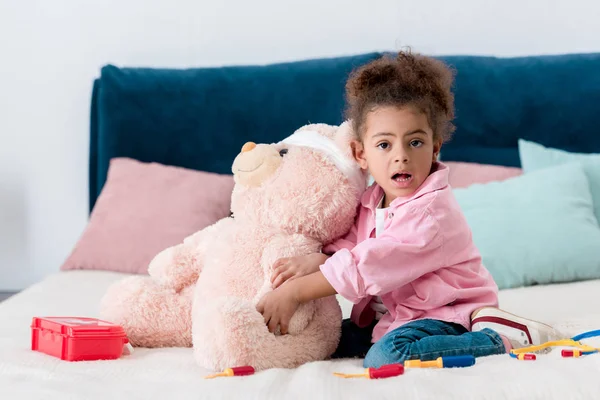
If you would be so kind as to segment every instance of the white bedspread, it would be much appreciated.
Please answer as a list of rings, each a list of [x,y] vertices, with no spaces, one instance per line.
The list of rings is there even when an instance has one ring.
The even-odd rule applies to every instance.
[[[203,376],[210,372],[195,366],[190,349],[175,348],[163,349],[138,349],[131,355],[118,360],[70,363],[30,350],[30,324],[32,316],[97,316],[98,302],[108,285],[123,276],[109,272],[76,271],[58,273],[0,304],[0,399],[30,398],[35,399],[105,399],[212,399],[232,398],[255,399],[403,399],[490,399],[500,398],[523,399],[588,399],[600,397],[600,354],[578,359],[562,359],[559,350],[538,357],[538,361],[517,361],[506,355],[479,358],[475,366],[461,369],[414,369],[397,378],[375,381],[363,379],[346,380],[332,376],[333,371],[360,372],[362,368],[359,360],[328,361],[308,364],[294,370],[268,370],[249,377],[204,380]],[[554,324],[569,335],[600,328],[600,280],[562,285],[542,286],[501,292],[501,306],[506,310]],[[587,341],[600,346],[599,340]]]

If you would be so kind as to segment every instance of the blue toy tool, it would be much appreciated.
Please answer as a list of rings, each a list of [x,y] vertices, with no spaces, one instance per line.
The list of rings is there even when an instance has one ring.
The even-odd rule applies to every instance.
[[[435,360],[430,361],[412,360],[408,360],[404,362],[404,368],[446,368],[467,367],[471,366],[475,364],[475,357],[471,355],[466,355],[464,356],[451,356],[439,357]]]

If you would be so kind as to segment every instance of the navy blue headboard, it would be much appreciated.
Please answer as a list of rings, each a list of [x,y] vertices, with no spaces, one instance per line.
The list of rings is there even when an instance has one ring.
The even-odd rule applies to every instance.
[[[379,57],[383,53],[370,53],[361,55],[258,66],[182,69],[120,68],[110,65],[104,67],[94,85],[91,107],[89,190],[90,211],[105,182],[110,158],[127,157],[219,173],[230,173],[231,163],[245,141],[271,143],[281,139],[308,122],[340,123],[343,117],[345,80],[352,69]],[[448,161],[467,161],[519,167],[517,141],[520,137],[552,147],[581,152],[600,152],[600,130],[597,116],[600,112],[600,54],[575,54],[571,55],[508,58],[461,56],[439,57],[456,68],[456,130],[453,140],[442,148],[442,159]]]
[[[260,66],[249,66],[189,69],[181,70],[104,67],[94,85],[91,115],[90,167],[90,210],[104,184],[110,159],[114,157],[126,157],[218,173],[231,173],[232,162],[245,142],[269,143],[276,142],[290,135],[296,129],[310,122],[339,123],[344,105],[344,84],[351,70],[380,56],[378,52],[363,55]]]

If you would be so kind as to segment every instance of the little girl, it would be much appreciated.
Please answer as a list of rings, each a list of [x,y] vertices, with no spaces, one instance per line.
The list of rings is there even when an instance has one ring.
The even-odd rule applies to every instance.
[[[350,320],[343,321],[341,341],[334,357],[365,357],[364,367],[377,367],[410,359],[431,360],[441,356],[460,355],[483,356],[506,353],[512,348],[541,343],[554,338],[554,330],[549,326],[512,315],[498,309],[498,289],[491,275],[483,265],[468,225],[448,183],[448,167],[437,160],[442,144],[455,129],[451,122],[454,116],[451,70],[439,60],[401,51],[395,58],[381,58],[355,71],[347,83],[348,114],[357,136],[352,149],[359,166],[369,172],[375,182],[363,195],[355,224],[346,237],[323,249],[324,253],[278,260],[273,277],[274,289],[257,304],[271,332],[279,326],[282,334],[286,334],[289,321],[301,303],[338,293],[355,304]]]

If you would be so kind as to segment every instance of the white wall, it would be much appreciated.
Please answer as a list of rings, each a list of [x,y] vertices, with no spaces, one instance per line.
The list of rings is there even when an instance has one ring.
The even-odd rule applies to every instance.
[[[370,1],[328,0],[281,1],[277,0],[230,1],[182,0],[178,1],[134,0],[0,0],[0,291],[23,288],[58,270],[87,223],[87,168],[89,101],[92,80],[104,63],[132,66],[199,66],[233,64],[250,64],[393,49],[408,45],[419,51],[432,54],[476,54],[507,55],[600,51],[600,2],[593,0],[552,1],[548,0],[456,1],[374,0]]]

